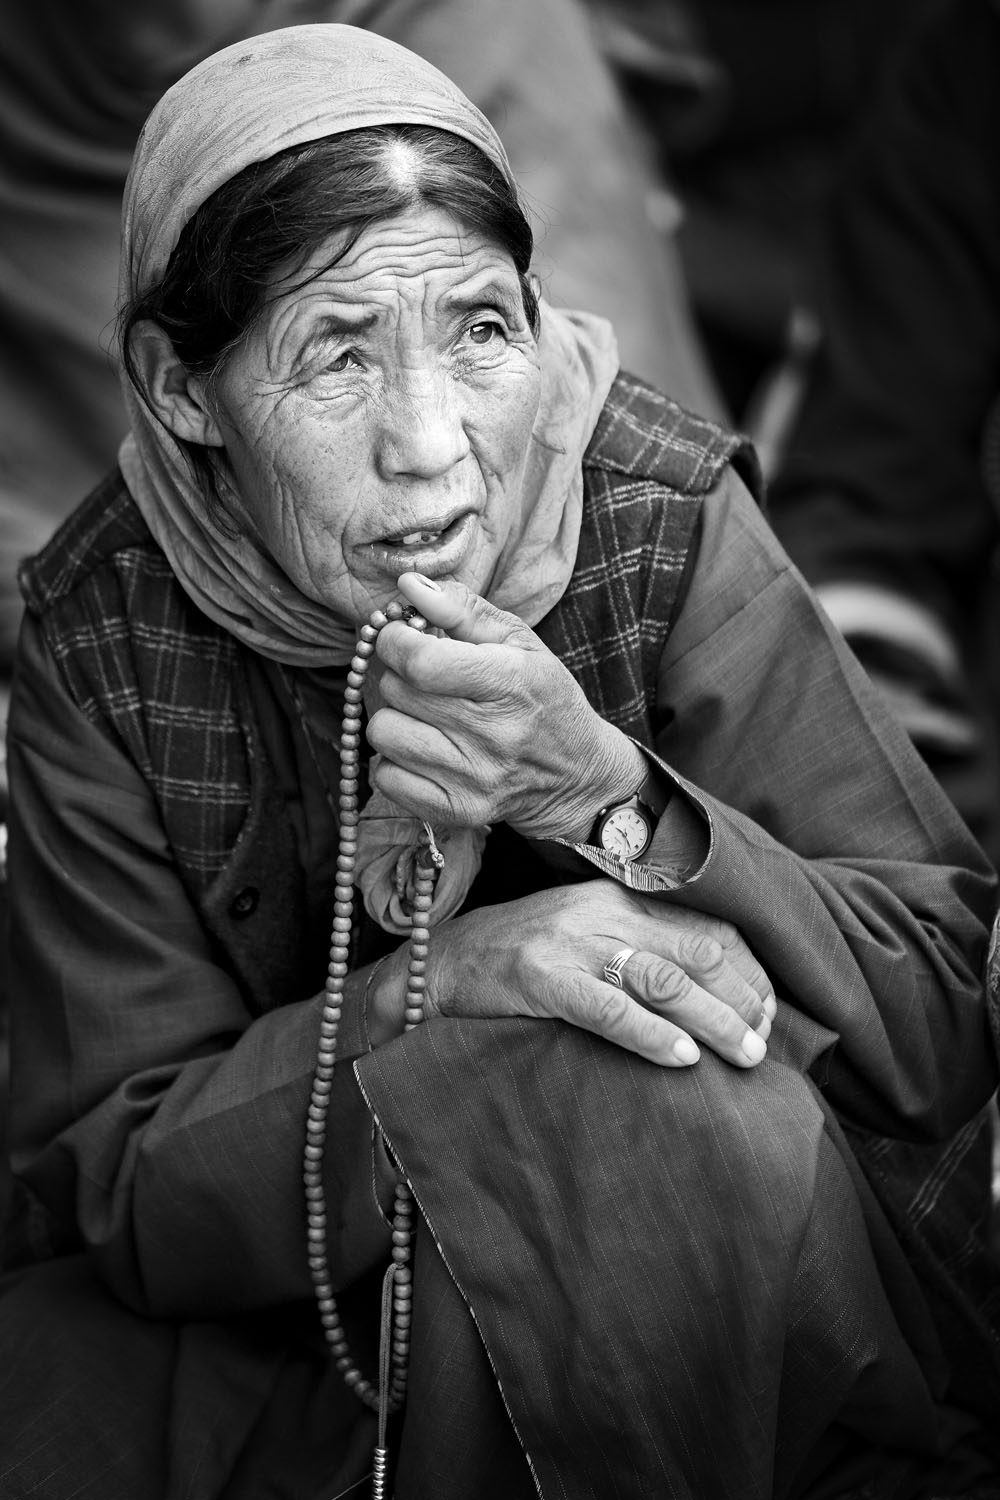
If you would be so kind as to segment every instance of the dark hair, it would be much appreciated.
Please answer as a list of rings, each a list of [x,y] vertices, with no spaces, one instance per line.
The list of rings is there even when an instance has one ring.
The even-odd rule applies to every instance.
[[[131,348],[131,335],[139,320],[152,319],[167,333],[180,360],[191,373],[211,377],[263,313],[273,292],[276,272],[301,264],[331,233],[346,229],[350,235],[331,264],[346,252],[368,224],[392,217],[419,203],[446,209],[468,228],[479,230],[509,253],[519,276],[526,318],[537,334],[539,308],[528,278],[533,241],[531,228],[506,177],[476,145],[443,130],[414,125],[387,125],[344,133],[295,146],[242,170],[207,199],[184,226],[161,281],[122,306],[117,322],[125,370],[141,392],[142,383]],[[393,169],[391,146],[401,140],[414,148],[417,165],[408,179]]]

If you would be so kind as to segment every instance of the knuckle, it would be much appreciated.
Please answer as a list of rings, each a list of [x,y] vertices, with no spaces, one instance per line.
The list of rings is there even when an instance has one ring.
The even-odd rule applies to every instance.
[[[420,638],[409,654],[405,667],[405,680],[418,691],[429,691],[433,688],[437,675],[436,660],[433,641]]]
[[[722,948],[734,965],[738,964],[742,967],[754,970],[758,967],[740,931],[730,923],[724,923],[720,929],[719,940]]]
[[[693,984],[683,969],[666,960],[658,960],[652,965],[648,976],[651,996],[659,1002],[667,1004],[676,1004],[688,997]]]
[[[416,639],[416,634],[401,623],[393,621],[386,625],[380,632],[376,643],[373,664],[381,664],[382,668],[397,666],[406,656],[411,638]]]
[[[713,916],[711,920],[711,930],[714,936],[721,946],[728,948],[743,943],[739,930],[731,920],[718,916]]]
[[[466,589],[466,606],[479,619],[493,623],[506,622],[509,617],[492,602],[463,585]]]
[[[386,726],[386,718],[384,710],[379,709],[369,719],[364,732],[371,748],[376,752],[380,752],[384,746],[384,730]]]
[[[588,1025],[596,1031],[606,1034],[616,1030],[628,1002],[623,992],[605,985],[603,988],[590,994],[587,1002],[588,1012]]]
[[[441,825],[450,829],[475,828],[487,824],[490,820],[490,815],[479,800],[457,791],[445,790],[443,794],[443,802],[439,817]]]
[[[747,952],[747,947],[738,928],[720,918],[716,923],[713,935],[721,953],[727,954],[732,961],[734,955]]]
[[[705,973],[716,972],[723,968],[726,960],[724,950],[717,937],[705,932],[690,932],[682,935],[678,944],[678,955],[681,961]]]
[[[466,589],[466,607],[475,620],[492,626],[497,634],[512,635],[527,629],[518,617],[506,611],[484,596],[473,592],[471,589]]]
[[[520,678],[516,662],[507,648],[492,646],[482,649],[472,660],[469,670],[469,694],[477,699],[490,701],[501,700],[506,704],[517,704]],[[498,728],[507,726],[506,721],[502,720]]]

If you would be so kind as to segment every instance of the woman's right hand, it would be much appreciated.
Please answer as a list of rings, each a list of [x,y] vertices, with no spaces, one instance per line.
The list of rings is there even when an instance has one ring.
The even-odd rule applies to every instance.
[[[773,986],[732,923],[648,897],[604,878],[541,892],[451,919],[432,931],[426,970],[425,1016],[488,1018],[518,1016],[559,1019],[587,1030],[663,1066],[685,1066],[697,1060],[699,1041],[736,1066],[751,1067],[763,1058],[775,1007]],[[386,1005],[398,1012],[406,951],[404,946],[387,965],[370,1001],[385,1017]],[[622,948],[634,949],[622,972],[623,990],[603,979],[603,966]],[[379,1027],[374,1014],[369,1022],[374,1040]]]

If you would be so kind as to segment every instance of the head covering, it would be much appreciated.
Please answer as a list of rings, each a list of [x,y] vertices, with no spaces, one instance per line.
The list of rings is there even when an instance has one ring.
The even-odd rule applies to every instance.
[[[316,23],[266,33],[227,47],[195,67],[166,93],[141,132],[125,191],[120,295],[123,301],[147,290],[161,278],[183,227],[209,195],[243,169],[292,146],[339,133],[389,123],[420,124],[443,129],[475,143],[514,186],[504,147],[487,119],[439,69],[388,39],[344,25]],[[346,662],[351,657],[357,626],[301,595],[253,537],[217,524],[182,448],[122,374],[131,431],[119,453],[127,485],[181,583],[200,609],[254,649],[284,663],[319,666]],[[536,624],[564,592],[574,565],[582,510],[581,459],[617,369],[617,351],[611,327],[601,318],[544,307],[539,340],[541,398],[521,488],[520,514],[495,570],[489,598],[498,605]]]

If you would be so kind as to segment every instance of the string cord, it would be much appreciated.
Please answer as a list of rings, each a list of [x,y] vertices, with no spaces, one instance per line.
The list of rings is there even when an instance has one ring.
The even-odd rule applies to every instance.
[[[328,1221],[323,1173],[327,1119],[336,1059],[336,1048],[353,936],[359,817],[359,776],[364,683],[380,630],[390,621],[403,620],[413,629],[426,630],[427,622],[412,609],[394,602],[383,611],[376,610],[361,629],[347,676],[340,739],[340,772],[338,802],[339,843],[329,957],[316,1060],[307,1113],[303,1164],[308,1264],[326,1345],[345,1381],[363,1403],[378,1414],[377,1445],[373,1463],[373,1500],[381,1500],[387,1476],[387,1417],[401,1408],[405,1398],[411,1322],[412,1292],[411,1256],[414,1218],[413,1198],[405,1181],[396,1183],[391,1224],[392,1258],[383,1281],[378,1373],[374,1382],[366,1377],[352,1358],[336,1302],[327,1252]],[[422,1022],[430,912],[438,870],[443,862],[429,824],[422,824],[417,857],[409,939],[404,1029],[408,1031]]]

